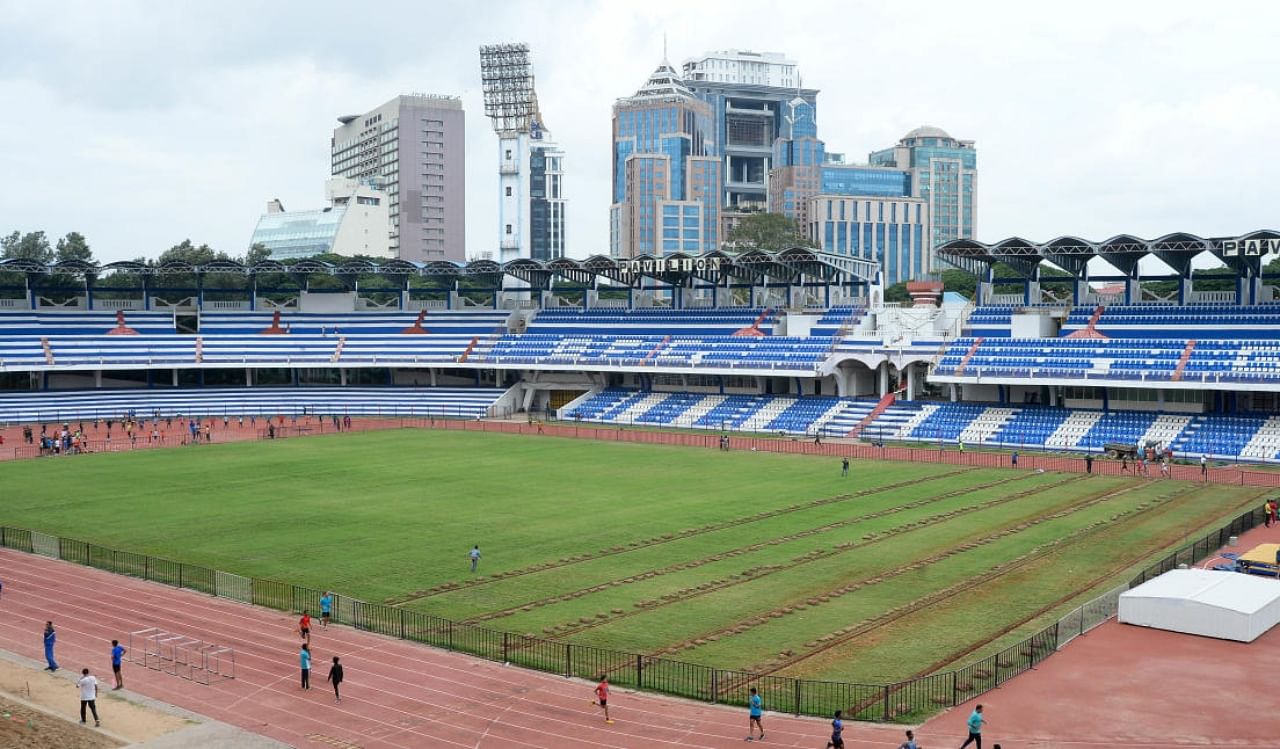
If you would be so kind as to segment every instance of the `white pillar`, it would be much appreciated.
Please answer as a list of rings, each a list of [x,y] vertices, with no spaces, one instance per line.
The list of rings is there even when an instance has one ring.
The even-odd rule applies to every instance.
[[[346,368],[339,368],[340,378],[340,386],[346,387],[347,383],[347,372]]]
[[[916,396],[917,380],[917,367],[914,363],[906,365],[907,381],[907,390],[906,392],[907,400],[915,400]]]
[[[950,402],[958,402],[959,398],[959,386],[955,383],[950,383]]]
[[[247,367],[244,369],[245,383],[246,387],[252,387],[253,385],[252,368]]]
[[[431,387],[437,387],[437,369],[433,368],[429,368],[430,383]]]
[[[178,369],[174,369],[172,372],[172,386],[176,388],[179,386],[179,380]]]
[[[888,393],[889,389],[889,363],[886,361],[879,366],[879,395],[882,397]]]
[[[96,370],[94,374],[95,374],[95,388],[102,388],[103,374],[101,370]]]

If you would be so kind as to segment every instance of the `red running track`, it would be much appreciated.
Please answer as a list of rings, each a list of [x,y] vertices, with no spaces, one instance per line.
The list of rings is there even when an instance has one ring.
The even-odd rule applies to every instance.
[[[747,711],[615,689],[610,702],[615,723],[608,726],[590,700],[593,684],[515,668],[338,626],[313,630],[313,689],[305,693],[299,687],[297,619],[288,614],[10,550],[0,550],[0,578],[4,585],[0,608],[0,647],[43,662],[40,633],[46,620],[52,618],[59,633],[56,657],[63,669],[91,668],[108,679],[110,638],[127,640],[127,633],[152,626],[236,649],[236,679],[206,686],[127,662],[124,673],[128,689],[296,746],[395,749],[426,747],[592,749],[608,747],[715,748],[744,746]],[[830,732],[826,721],[765,714],[768,746],[823,747]],[[895,746],[902,734],[899,728],[850,724],[845,733],[849,747]],[[339,705],[323,681],[332,655],[340,655],[347,672]]]

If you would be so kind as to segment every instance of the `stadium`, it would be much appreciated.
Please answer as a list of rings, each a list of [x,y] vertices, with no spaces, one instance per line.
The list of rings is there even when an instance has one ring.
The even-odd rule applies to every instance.
[[[620,688],[740,706],[753,686],[777,712],[915,725],[968,702],[1057,656],[1066,644],[1114,618],[1122,593],[1174,568],[1220,561],[1218,551],[1262,523],[1261,505],[1280,485],[1280,310],[1280,232],[1265,230],[1219,239],[1174,232],[1158,239],[951,241],[938,256],[977,276],[975,299],[955,298],[938,280],[908,284],[913,302],[888,302],[877,263],[807,248],[655,257],[413,263],[406,260],[189,265],[0,262],[0,477],[7,489],[1,546],[283,612],[320,611],[322,594],[333,590],[336,625],[566,677],[608,676]],[[229,676],[139,628],[135,647],[215,681]],[[12,556],[10,577],[39,579]],[[474,545],[484,553],[474,574],[463,559]]]

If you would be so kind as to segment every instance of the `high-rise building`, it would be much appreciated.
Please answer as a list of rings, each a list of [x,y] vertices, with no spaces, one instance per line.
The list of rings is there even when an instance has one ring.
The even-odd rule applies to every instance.
[[[813,105],[798,96],[789,102],[781,136],[773,144],[774,169],[770,171],[769,211],[791,217],[798,229],[825,251],[879,262],[887,285],[920,277],[933,267],[932,247],[926,244],[931,213],[923,200],[912,197],[911,174],[906,170],[888,167],[844,164],[841,156],[828,152],[818,134]]]
[[[565,256],[565,241],[564,152],[553,143],[539,109],[528,46],[518,43],[481,46],[480,50],[482,79],[486,111],[498,136],[498,187],[499,193],[498,258],[503,262],[519,258],[546,260]]]
[[[445,96],[414,94],[400,96],[362,115],[348,115],[339,118],[340,126],[333,131],[331,142],[331,173],[338,176],[379,180],[389,199],[390,252],[403,259],[416,261],[465,260],[465,161],[464,114],[460,98]]]
[[[336,177],[326,182],[327,208],[287,212],[279,199],[269,201],[267,212],[261,216],[250,241],[250,246],[261,245],[267,249],[271,259],[290,259],[330,253],[349,256],[392,257],[389,245],[388,197],[375,181]]]
[[[816,110],[817,89],[802,89],[797,64],[780,53],[728,50],[711,52],[685,62],[682,69],[685,82],[694,95],[711,105],[715,120],[716,155],[721,159],[722,236],[726,236],[738,220],[750,213],[766,210],[770,190],[769,175],[774,166],[773,143],[782,135],[790,102],[799,97]]]
[[[977,176],[975,142],[971,140],[957,140],[938,127],[922,126],[909,132],[894,147],[870,153],[869,161],[872,165],[899,168],[911,174],[912,195],[921,198],[929,205],[932,224],[930,243],[931,249],[951,240],[975,237]]]
[[[665,59],[635,95],[618,100],[613,107],[613,203],[611,207],[611,255],[630,258],[642,254],[660,255],[676,251],[695,253],[720,249],[721,175],[711,106],[696,98]]]

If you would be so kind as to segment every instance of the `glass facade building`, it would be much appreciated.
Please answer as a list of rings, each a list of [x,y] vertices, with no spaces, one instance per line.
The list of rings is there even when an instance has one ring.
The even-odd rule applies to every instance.
[[[874,165],[903,169],[911,173],[912,195],[926,201],[930,207],[932,220],[931,246],[935,247],[951,240],[974,237],[976,229],[976,149],[974,141],[955,139],[939,128],[924,126],[911,131],[893,147],[869,154],[869,162]]]
[[[346,210],[343,206],[307,211],[284,212],[263,214],[253,233],[250,245],[261,244],[269,251],[271,260],[303,258],[331,252]]]
[[[611,207],[611,254],[622,257],[678,251],[701,252],[719,249],[720,169],[715,147],[714,126],[710,107],[691,94],[665,60],[634,96],[618,100],[613,109],[613,199]],[[667,218],[678,219],[676,227],[668,227]]]
[[[932,254],[927,242],[929,219],[928,207],[922,199],[906,197],[840,196],[820,195],[811,199],[810,212],[813,217],[810,228],[811,235],[824,251],[879,262],[886,286],[918,278],[931,270]]]

